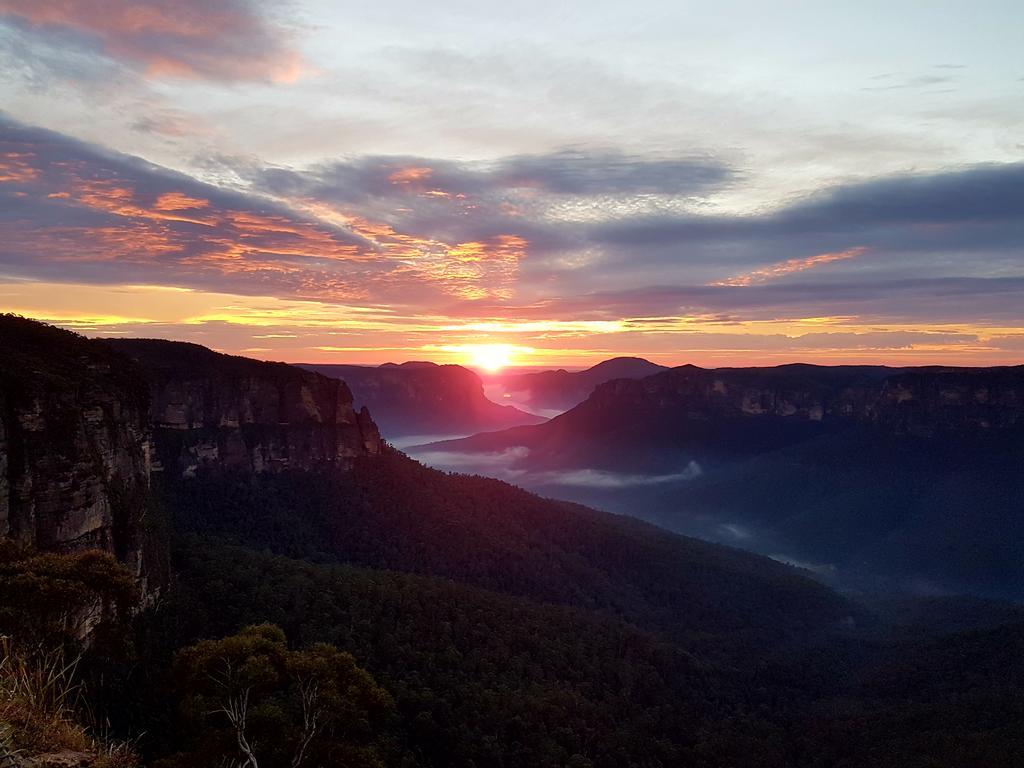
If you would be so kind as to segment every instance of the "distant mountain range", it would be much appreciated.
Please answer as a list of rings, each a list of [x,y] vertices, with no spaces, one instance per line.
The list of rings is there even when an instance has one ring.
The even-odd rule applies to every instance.
[[[413,435],[428,436],[461,435],[541,422],[542,418],[508,405],[500,405],[486,398],[480,378],[472,371],[458,365],[439,365],[429,362],[411,361],[399,365],[390,363],[376,367],[338,364],[299,364],[301,368],[345,381],[351,390],[356,404],[370,409],[385,438],[390,439]]]
[[[623,378],[628,379],[642,378],[668,369],[641,358],[633,357],[619,357],[604,361],[586,370],[572,372],[562,369],[523,374],[499,374],[489,377],[489,382],[494,388],[494,395],[499,399],[506,399],[536,412],[565,411],[586,399],[597,386],[611,380]]]
[[[450,441],[414,450],[414,454],[442,466],[498,475],[544,493],[643,517],[671,528],[808,565],[850,586],[929,592],[970,591],[1016,597],[1024,596],[1020,554],[1024,549],[1024,368],[905,368],[791,365],[772,368],[703,369],[686,365],[639,380],[617,380],[599,386],[585,402],[546,423]]]

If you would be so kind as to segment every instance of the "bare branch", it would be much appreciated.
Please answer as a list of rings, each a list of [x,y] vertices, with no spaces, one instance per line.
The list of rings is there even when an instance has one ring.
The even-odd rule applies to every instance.
[[[323,710],[318,706],[319,696],[319,687],[314,679],[299,681],[299,689],[301,701],[303,722],[303,735],[298,749],[291,763],[291,768],[298,768],[304,759],[309,745],[320,729],[320,718]]]

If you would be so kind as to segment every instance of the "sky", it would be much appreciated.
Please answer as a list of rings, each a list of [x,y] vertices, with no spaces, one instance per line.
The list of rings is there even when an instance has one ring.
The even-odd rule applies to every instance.
[[[582,367],[616,355],[640,355],[662,364],[763,365],[792,362],[980,365],[1024,363],[1024,4],[1017,2],[603,2],[341,2],[325,0],[0,0],[0,307],[91,335],[175,338],[267,360],[373,363],[414,359],[473,364]]]

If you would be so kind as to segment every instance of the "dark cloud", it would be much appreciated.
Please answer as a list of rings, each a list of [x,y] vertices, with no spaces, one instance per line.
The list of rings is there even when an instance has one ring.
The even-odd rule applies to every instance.
[[[691,196],[721,188],[736,178],[735,170],[710,158],[649,158],[632,156],[619,152],[586,153],[575,151],[564,151],[547,155],[518,156],[505,159],[498,164],[492,176],[497,185],[508,188],[522,187],[535,188],[556,195],[658,195]]]
[[[215,159],[261,192],[287,199],[313,200],[347,212],[356,211],[404,231],[448,242],[476,241],[507,232],[529,241],[536,266],[548,255],[569,252],[583,244],[585,227],[554,217],[552,210],[565,205],[591,210],[604,219],[617,205],[629,209],[631,202],[651,197],[677,204],[680,199],[703,196],[735,183],[739,173],[726,164],[712,158],[656,157],[613,151],[587,152],[568,150],[541,155],[515,155],[488,162],[463,162],[413,156],[373,156],[321,164],[306,169],[270,168],[232,158]]]
[[[5,0],[0,7],[0,21],[43,47],[89,53],[117,62],[153,78],[197,78],[230,81],[287,81],[297,78],[302,65],[288,32],[271,19],[265,7],[250,0],[74,0]]]
[[[930,232],[945,240],[960,226],[984,225],[993,227],[994,244],[1006,245],[1004,225],[1018,233],[1024,209],[1024,163],[974,167],[942,173],[897,176],[834,187],[757,216],[662,215],[611,221],[591,230],[594,240],[617,245],[670,245],[707,241],[802,235],[856,235],[863,241],[868,234],[881,232],[902,242],[930,238]],[[989,241],[984,232],[976,232],[975,247],[986,247]]]
[[[638,156],[616,151],[590,152],[566,150],[548,154],[510,156],[491,163],[473,163],[408,156],[369,157],[320,165],[303,171],[283,169],[247,169],[258,184],[279,194],[311,194],[323,199],[351,202],[371,197],[401,197],[432,192],[450,195],[511,195],[523,191],[552,195],[592,196],[651,195],[691,196],[704,194],[733,182],[737,173],[727,165],[711,158],[661,158]]]
[[[559,310],[567,315],[590,319],[662,316],[663,322],[653,321],[652,326],[662,325],[679,316],[707,316],[709,325],[732,322],[742,319],[769,320],[799,317],[853,316],[891,322],[929,320],[947,323],[991,323],[1015,326],[1021,321],[1020,307],[1024,305],[1024,276],[993,278],[952,277],[948,278],[900,278],[852,279],[848,276],[841,280],[792,282],[745,286],[685,285],[644,285],[622,290],[601,291],[564,298],[558,301]],[[516,308],[524,316],[548,316],[552,308],[542,305]]]

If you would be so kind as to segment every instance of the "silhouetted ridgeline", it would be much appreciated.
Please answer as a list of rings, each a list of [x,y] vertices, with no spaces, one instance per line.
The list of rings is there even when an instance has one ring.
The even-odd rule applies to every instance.
[[[585,400],[598,385],[617,379],[638,379],[669,369],[641,358],[629,357],[617,357],[602,362],[582,371],[552,370],[524,374],[504,373],[491,377],[513,400],[537,409],[566,410]]]
[[[1024,367],[968,368],[925,367],[893,370],[884,367],[787,365],[774,368],[732,369],[702,369],[687,365],[639,380],[619,380],[600,385],[577,418],[605,409],[625,409],[636,414],[662,413],[680,418],[755,416],[773,416],[823,422],[852,421],[884,426],[895,431],[929,435],[944,430],[972,430],[999,429],[1020,424],[1024,418]]]

